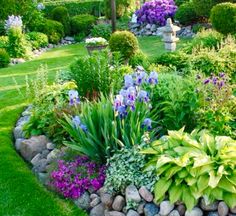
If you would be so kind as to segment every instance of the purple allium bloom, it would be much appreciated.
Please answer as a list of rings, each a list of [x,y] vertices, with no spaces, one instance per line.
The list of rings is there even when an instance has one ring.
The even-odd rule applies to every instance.
[[[146,23],[152,24],[156,24],[160,26],[164,26],[166,23],[167,18],[172,17],[174,16],[176,11],[177,11],[177,7],[175,4],[174,0],[154,0],[144,3],[143,6],[137,12],[136,10],[137,20],[138,22],[148,24]]]
[[[203,85],[204,83],[205,85],[209,83],[210,83],[210,79],[206,79],[203,81]]]
[[[149,118],[145,118],[143,122],[142,127],[147,127],[148,130],[151,130],[152,128],[152,120]]]
[[[80,103],[80,99],[79,96],[78,91],[74,90],[70,90],[68,93],[69,97],[69,101],[71,101],[69,103],[71,106],[76,105]]]
[[[131,75],[125,75],[124,79],[125,83],[125,87],[128,88],[132,86],[133,86],[133,79]]]
[[[89,161],[88,157],[84,156],[78,156],[74,161],[68,162],[62,160],[58,161],[58,168],[52,172],[50,176],[51,180],[50,185],[54,187],[57,191],[67,198],[78,199],[86,190],[92,189],[96,191],[102,187],[104,183],[105,179],[105,174],[106,166],[100,166],[93,162]]]
[[[138,97],[140,102],[144,102],[147,103],[149,101],[148,92],[143,90],[142,90],[138,93]]]
[[[150,84],[157,84],[158,82],[158,76],[157,72],[153,71],[154,72],[151,72],[149,76],[148,81]]]

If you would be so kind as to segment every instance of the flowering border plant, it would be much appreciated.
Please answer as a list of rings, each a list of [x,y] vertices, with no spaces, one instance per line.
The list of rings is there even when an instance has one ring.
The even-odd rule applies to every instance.
[[[85,40],[86,45],[91,46],[98,46],[100,45],[104,46],[108,44],[107,40],[101,37],[95,37],[93,38],[89,38]]]

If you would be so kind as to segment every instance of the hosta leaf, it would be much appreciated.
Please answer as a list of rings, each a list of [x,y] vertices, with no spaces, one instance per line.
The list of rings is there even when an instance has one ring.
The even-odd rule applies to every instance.
[[[227,180],[231,182],[235,187],[236,185],[236,175],[231,175],[233,176],[226,176]]]
[[[226,177],[222,177],[218,185],[219,187],[219,188],[223,189],[228,192],[232,193],[236,193],[236,189],[234,185],[228,180],[227,179]]]
[[[209,174],[210,176],[209,183],[208,183],[211,188],[215,188],[218,184],[221,179],[222,175],[222,173],[217,175],[215,173],[213,169],[212,172],[211,170]]]
[[[195,184],[196,184],[197,180],[197,178],[189,176],[185,178],[185,180],[189,186],[191,186]]]
[[[155,185],[155,190],[154,188],[155,196],[155,200],[157,201],[161,201],[161,200],[165,195],[165,194],[168,190],[172,182],[172,180],[167,180],[164,178],[160,179],[159,179]]]
[[[186,169],[182,169],[179,173],[178,171],[178,177],[181,179],[183,179],[188,176],[189,173],[188,172]]]
[[[234,193],[235,194],[231,193],[224,193],[223,198],[223,199],[230,208],[234,208],[236,205],[236,194]]]
[[[169,179],[179,171],[183,168],[182,167],[174,166],[176,167],[172,167],[166,171],[165,176],[168,180]]]
[[[217,188],[212,189],[211,192],[212,196],[217,200],[223,200],[223,190],[217,187]]]
[[[156,169],[157,169],[168,163],[173,161],[173,159],[167,156],[163,155],[158,159]]]
[[[176,139],[177,140],[182,140],[183,138],[183,133],[182,129],[178,131],[174,131],[170,130],[168,131],[168,135],[172,138]]]
[[[183,187],[182,198],[182,200],[185,204],[188,210],[192,210],[192,209],[195,205],[196,204],[196,200],[195,199],[191,193],[191,192],[188,187]]]
[[[196,157],[194,161],[194,165],[193,168],[201,167],[207,165],[211,164],[212,163],[213,163],[210,158],[209,156],[205,155],[198,155],[198,157]]]
[[[208,187],[209,177],[208,175],[203,175],[199,177],[197,182],[197,186],[199,191],[203,191]]]
[[[182,193],[182,189],[181,185],[178,186],[174,185],[170,187],[169,192],[169,198],[171,203],[174,203],[178,201],[181,201]]]
[[[158,152],[154,149],[152,148],[149,148],[145,149],[141,151],[140,152],[140,153],[145,154],[155,154]]]
[[[210,151],[211,155],[215,155],[214,154],[216,150],[215,142],[214,137],[206,133],[202,133],[200,139],[199,139],[200,141],[204,146],[206,148]]]

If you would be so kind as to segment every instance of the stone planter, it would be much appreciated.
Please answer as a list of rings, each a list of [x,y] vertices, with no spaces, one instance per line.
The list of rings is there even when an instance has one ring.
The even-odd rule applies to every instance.
[[[93,51],[100,51],[106,48],[108,46],[106,45],[86,45],[87,50],[89,54],[90,55],[91,55]]]

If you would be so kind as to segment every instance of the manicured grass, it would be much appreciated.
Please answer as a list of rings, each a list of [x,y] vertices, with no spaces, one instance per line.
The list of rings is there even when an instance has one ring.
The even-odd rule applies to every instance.
[[[162,37],[151,36],[148,36],[144,37],[140,37],[139,40],[140,47],[142,51],[146,54],[151,61],[154,61],[156,57],[166,52],[167,52],[164,48],[164,43],[161,38]],[[192,39],[186,38],[181,38],[179,42],[177,44],[177,50],[179,49],[185,44],[191,40]]]
[[[33,78],[35,75],[38,68],[42,65],[47,65],[49,72],[49,76],[51,79],[56,75],[55,71],[66,69],[76,56],[88,55],[83,44],[78,44],[54,49],[46,53],[34,60],[18,65],[10,67],[4,69],[0,69],[0,154],[0,215],[6,216],[36,216],[41,215],[45,216],[64,215],[78,215],[83,216],[85,214],[71,203],[57,197],[58,196],[46,190],[38,181],[32,173],[27,165],[14,149],[13,142],[12,131],[16,121],[25,106],[29,103],[30,99],[25,98],[25,77]],[[161,39],[156,37],[139,38],[141,48],[145,54],[147,54],[150,59],[165,52]]]

